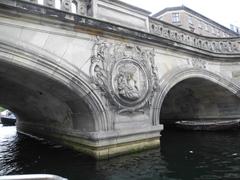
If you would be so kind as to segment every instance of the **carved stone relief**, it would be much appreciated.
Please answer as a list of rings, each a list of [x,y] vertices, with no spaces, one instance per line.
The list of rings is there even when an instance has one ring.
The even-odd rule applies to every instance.
[[[61,9],[65,11],[71,12],[71,0],[63,0],[62,2]]]
[[[206,67],[206,61],[199,58],[193,57],[190,61],[190,62],[192,66],[192,67],[197,68],[205,69]]]
[[[55,5],[55,0],[44,0],[44,5],[51,7],[53,7],[54,9]]]
[[[150,28],[150,32],[164,38],[170,39],[191,46],[205,50],[210,51],[217,53],[239,53],[240,51],[240,46],[239,39],[229,39],[223,38],[213,39],[205,37],[199,36],[195,34],[184,32],[180,29],[171,26],[167,26],[167,25],[162,23],[159,21],[155,20],[151,20],[150,24],[151,30]]]
[[[91,63],[90,72],[92,83],[100,89],[110,102],[115,106],[117,110],[121,112],[128,111],[135,111],[141,109],[147,105],[149,105],[154,92],[158,86],[157,70],[154,63],[154,50],[149,48],[145,48],[131,44],[119,43],[114,43],[101,40],[98,40],[94,46],[93,51],[93,55],[91,59]]]
[[[79,2],[77,4],[77,13],[81,15],[87,15],[87,11],[90,1],[88,0],[79,0],[75,2]]]

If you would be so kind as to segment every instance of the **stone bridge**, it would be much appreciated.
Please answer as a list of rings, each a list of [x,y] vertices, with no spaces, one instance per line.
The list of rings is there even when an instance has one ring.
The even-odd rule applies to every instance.
[[[164,126],[170,125],[175,121],[185,119],[215,119],[219,120],[240,118],[240,38],[212,38],[200,36],[155,19],[149,16],[149,12],[116,0],[112,1],[108,0],[63,0],[62,4],[54,0],[45,0],[39,5],[36,1],[0,0],[0,105],[13,111],[17,117],[17,130],[22,133],[48,138],[100,159],[159,146],[160,142],[160,133]]]

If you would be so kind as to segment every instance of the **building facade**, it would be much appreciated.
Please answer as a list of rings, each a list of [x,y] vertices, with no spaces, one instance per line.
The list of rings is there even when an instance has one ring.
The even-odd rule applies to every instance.
[[[235,32],[239,34],[240,36],[240,27],[236,26],[237,25],[230,24],[230,29]]]
[[[176,7],[172,7],[166,8],[153,15],[153,17],[163,21],[177,26],[182,28],[193,32],[200,35],[212,37],[230,37],[239,36],[239,34],[230,29],[229,29],[222,25],[214,21],[195,11],[185,6],[180,6]]]

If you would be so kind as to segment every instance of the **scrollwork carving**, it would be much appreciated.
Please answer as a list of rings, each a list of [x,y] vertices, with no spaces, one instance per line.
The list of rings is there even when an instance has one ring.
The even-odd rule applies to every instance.
[[[93,54],[91,59],[90,76],[91,74],[92,83],[102,91],[109,101],[109,102],[113,104],[119,112],[128,111],[133,111],[141,109],[145,107],[151,103],[154,92],[159,86],[158,85],[157,69],[154,63],[154,49],[144,48],[133,44],[117,43],[109,42],[98,39],[93,49]]]

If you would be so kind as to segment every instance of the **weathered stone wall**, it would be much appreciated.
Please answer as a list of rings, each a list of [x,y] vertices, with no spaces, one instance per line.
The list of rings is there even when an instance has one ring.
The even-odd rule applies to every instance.
[[[63,143],[92,155],[97,158],[107,157],[137,150],[158,146],[160,134],[162,127],[159,123],[161,119],[161,110],[165,97],[167,104],[179,97],[181,101],[190,96],[186,94],[182,100],[180,94],[183,89],[170,91],[174,86],[185,79],[194,78],[201,78],[211,81],[237,95],[239,94],[238,75],[240,71],[239,56],[239,39],[228,39],[226,47],[222,46],[218,50],[216,44],[222,45],[223,39],[204,39],[204,44],[201,37],[151,19],[150,25],[151,33],[147,33],[143,31],[137,31],[138,27],[130,28],[91,18],[18,1],[12,4],[8,5],[0,4],[0,68],[1,72],[0,77],[7,88],[0,91],[5,95],[1,99],[3,105],[13,110],[19,117],[18,130],[27,133],[40,135],[56,139]],[[173,110],[168,109],[169,105],[164,106],[167,110],[163,113],[167,116],[169,111],[179,112],[183,106],[178,107],[175,103]],[[226,95],[219,93],[210,103],[222,104],[218,97]],[[167,92],[174,92],[173,96],[168,101]],[[207,86],[210,90],[219,90]],[[229,95],[229,102],[234,102]],[[210,110],[213,114],[217,111]],[[197,116],[203,116],[202,112]],[[190,85],[188,89],[193,89]]]
[[[153,76],[151,66],[152,62],[148,62],[148,57],[154,58],[150,54],[153,49],[145,46],[139,47],[132,41],[122,43],[122,38],[112,36],[104,37],[104,31],[98,30],[101,26],[89,29],[65,22],[69,17],[55,21],[47,18],[40,19],[35,16],[24,16],[18,17],[18,12],[13,9],[9,9],[11,14],[1,18],[0,28],[1,50],[1,60],[2,70],[6,72],[0,76],[3,81],[3,86],[19,87],[18,90],[14,88],[2,89],[1,91],[5,99],[2,99],[2,105],[12,110],[18,117],[17,127],[19,132],[31,134],[55,139],[62,143],[87,153],[97,158],[105,158],[125,152],[133,151],[147,148],[159,145],[159,137],[162,126],[152,126],[149,109],[147,103],[151,98],[151,88],[144,90],[144,96],[127,97],[118,104],[118,97],[108,94],[111,92],[109,81],[104,82],[107,88],[103,89],[99,86],[105,75],[101,76],[101,72],[97,72],[95,66],[94,61],[98,61],[101,50],[101,45],[105,44],[118,50],[118,46],[123,48],[115,58],[119,59],[128,58],[125,62],[139,71],[145,79],[149,78],[149,87],[152,87],[155,80],[150,80]],[[112,66],[108,66],[111,59],[104,55],[101,60],[106,61],[106,66],[111,69],[116,63],[112,61]],[[118,69],[123,67],[125,64],[119,61]],[[128,49],[130,54],[123,55],[124,49]],[[112,50],[107,48],[103,51],[110,54]],[[142,52],[150,53],[147,57]],[[28,8],[34,5],[27,4]],[[114,74],[115,79],[119,74]],[[5,71],[10,68],[12,71]],[[114,84],[115,91],[119,91],[117,90]],[[142,82],[140,86],[144,87]],[[0,13],[4,14],[4,10]],[[92,20],[101,23],[100,21]],[[97,84],[96,79],[99,80]],[[98,50],[99,43],[100,49]]]

